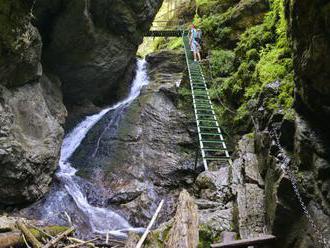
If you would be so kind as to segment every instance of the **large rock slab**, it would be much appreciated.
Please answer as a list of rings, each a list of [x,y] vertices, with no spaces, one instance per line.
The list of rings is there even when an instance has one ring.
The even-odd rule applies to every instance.
[[[162,198],[166,199],[164,207],[165,211],[161,212],[159,219],[160,222],[170,219],[175,210],[175,202],[181,189],[192,185],[197,174],[194,170],[194,160],[195,148],[194,133],[190,133],[194,124],[180,107],[177,102],[180,97],[176,83],[182,79],[182,73],[185,69],[184,58],[181,53],[162,52],[147,58],[150,62],[148,66],[150,81],[141,94],[124,112],[119,119],[111,123],[112,113],[107,114],[89,133],[72,158],[73,165],[80,170],[79,175],[84,177],[96,184],[96,188],[105,188],[101,205],[114,207],[120,209],[133,225],[140,226],[146,226],[157,208],[157,204]],[[100,199],[94,199],[90,193],[93,202],[100,202]],[[97,156],[93,156],[97,148]]]
[[[264,182],[260,174],[257,157],[255,153],[254,138],[250,135],[246,135],[239,141],[238,148],[238,158],[233,163],[232,188],[236,195],[237,214],[239,233],[241,238],[247,238],[257,236],[265,232],[266,228],[265,211],[265,192],[263,188]]]
[[[30,11],[32,7],[32,1],[17,0],[13,1],[5,0],[0,3],[0,45],[0,85],[4,85],[8,87],[13,87],[23,85],[29,82],[34,81],[40,78],[42,74],[41,57],[42,42],[38,31],[31,23],[31,18]]]
[[[300,112],[305,113],[311,117],[310,120],[318,122],[320,127],[324,125],[323,121],[328,121],[330,117],[330,104],[329,100],[330,90],[330,73],[328,69],[330,65],[330,61],[329,56],[324,56],[330,54],[330,41],[328,21],[330,17],[329,5],[329,1],[324,1],[320,0],[307,2],[296,0],[291,0],[289,5],[287,5],[287,10],[290,27],[289,33],[293,39],[294,57],[294,67],[296,75],[296,106]],[[329,134],[329,130],[325,130]]]
[[[5,205],[20,204],[28,202],[32,202],[44,195],[47,191],[53,175],[56,169],[63,135],[62,125],[66,115],[66,111],[62,103],[61,94],[59,86],[52,82],[48,78],[43,77],[41,83],[28,84],[14,90],[10,90],[4,87],[0,87],[0,97],[2,100],[0,103],[0,166],[1,170],[0,177],[0,203]]]
[[[58,75],[63,83],[64,98],[67,104],[81,104],[87,101],[97,104],[114,102],[127,94],[131,80],[134,75],[135,56],[139,45],[142,41],[144,32],[148,29],[163,0],[130,1],[126,0],[111,1],[105,0],[81,0],[59,1],[47,0],[45,1],[37,1],[35,6],[36,22],[44,42],[44,60],[47,67],[54,73]]]
[[[187,248],[197,248],[199,240],[198,219],[198,212],[197,207],[193,199],[185,189],[180,194],[179,198],[179,202],[177,207],[177,211],[175,216],[173,225],[169,233],[168,241],[166,243],[165,247],[170,248],[174,247]]]

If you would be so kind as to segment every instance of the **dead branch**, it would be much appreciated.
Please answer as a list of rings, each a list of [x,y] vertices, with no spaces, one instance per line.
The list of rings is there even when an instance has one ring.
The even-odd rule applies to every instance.
[[[18,220],[16,223],[17,226],[22,232],[26,238],[31,244],[33,248],[41,248],[42,246],[42,245],[37,239],[29,230],[27,227],[22,221]]]
[[[65,231],[61,234],[56,237],[47,243],[43,248],[49,248],[53,247],[59,242],[74,231],[75,230],[72,226],[71,228]]]

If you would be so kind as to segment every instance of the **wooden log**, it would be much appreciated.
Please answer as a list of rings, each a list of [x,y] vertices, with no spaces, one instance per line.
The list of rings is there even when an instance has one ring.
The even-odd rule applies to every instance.
[[[80,243],[80,244],[84,242],[85,241],[75,238],[70,237],[66,238],[71,242],[74,243]],[[92,247],[92,248],[96,246],[92,243],[87,243],[86,246],[88,247]]]
[[[22,232],[25,236],[28,241],[32,246],[34,248],[41,248],[42,246],[42,245],[38,240],[31,232],[27,227],[22,221],[18,220],[16,223],[17,226]]]
[[[0,248],[12,247],[16,246],[20,246],[24,247],[25,244],[23,239],[22,232],[18,231],[14,231],[10,232],[0,233]],[[67,227],[53,226],[48,226],[50,227],[40,228],[30,228],[29,231],[39,240],[50,237],[48,235],[53,235],[55,236],[64,231],[68,229]],[[44,233],[47,232],[48,236]],[[41,230],[45,230],[42,233]]]
[[[174,221],[170,230],[167,236],[168,236],[167,240],[165,244],[165,248],[172,248],[176,247],[185,248],[193,248],[198,247],[199,239],[199,228],[198,230],[199,223],[198,208],[194,201],[194,200],[186,190],[182,190],[179,197],[178,202],[176,213],[174,217]]]
[[[88,244],[92,244],[92,242],[93,242],[99,239],[100,238],[94,238],[94,239],[86,241],[78,242],[77,244],[73,244],[65,247],[66,248],[74,248],[79,247],[85,245],[87,246]]]
[[[226,248],[243,247],[247,247],[253,245],[257,245],[270,243],[276,239],[276,237],[272,235],[265,235],[258,237],[245,239],[241,240],[231,241],[224,243],[212,244],[211,247],[214,248]]]
[[[50,248],[57,244],[59,242],[74,231],[75,230],[74,227],[71,227],[71,228],[67,230],[50,241],[42,248]]]
[[[141,248],[143,244],[154,223],[155,222],[158,215],[161,210],[162,207],[164,203],[164,200],[162,200],[159,205],[157,209],[148,226],[141,238],[136,246],[136,248]]]

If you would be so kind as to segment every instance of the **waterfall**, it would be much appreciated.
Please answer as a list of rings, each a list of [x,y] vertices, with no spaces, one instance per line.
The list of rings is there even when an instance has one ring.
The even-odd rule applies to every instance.
[[[90,227],[94,233],[109,233],[113,235],[125,235],[124,232],[133,230],[142,231],[138,228],[133,228],[122,216],[107,208],[96,207],[91,205],[82,191],[79,185],[79,180],[74,180],[77,176],[75,175],[77,170],[70,165],[70,158],[84,139],[89,131],[104,115],[113,110],[121,110],[127,108],[140,94],[142,88],[149,83],[146,71],[146,64],[145,60],[138,60],[137,69],[137,73],[130,90],[130,92],[127,98],[111,107],[107,108],[96,114],[87,117],[72,130],[64,139],[61,151],[59,166],[59,171],[56,173],[61,183],[72,198],[80,211],[87,217]],[[102,133],[97,142],[97,146],[102,138]],[[96,148],[93,156],[96,154],[98,147]],[[121,113],[124,111],[119,111],[117,112]]]

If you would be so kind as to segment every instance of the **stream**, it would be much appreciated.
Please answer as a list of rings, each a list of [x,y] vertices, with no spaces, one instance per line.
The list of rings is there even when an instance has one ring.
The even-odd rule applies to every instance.
[[[59,168],[56,174],[56,180],[50,192],[44,199],[25,211],[25,215],[32,213],[39,219],[51,223],[64,224],[71,221],[76,225],[81,232],[89,233],[104,234],[108,233],[112,235],[122,237],[129,231],[143,232],[144,228],[135,228],[130,225],[127,220],[113,209],[106,207],[95,206],[90,203],[84,189],[92,183],[76,175],[77,171],[71,164],[70,158],[78,148],[90,130],[108,113],[112,110],[112,117],[99,137],[97,137],[96,145],[92,157],[97,156],[97,152],[104,133],[106,131],[110,129],[116,131],[116,125],[129,105],[140,95],[141,89],[149,83],[146,68],[146,60],[137,60],[137,71],[128,96],[125,99],[110,107],[105,109],[98,113],[87,117],[81,122],[69,133],[65,136],[62,146],[59,164]],[[94,199],[101,196],[94,195]]]

